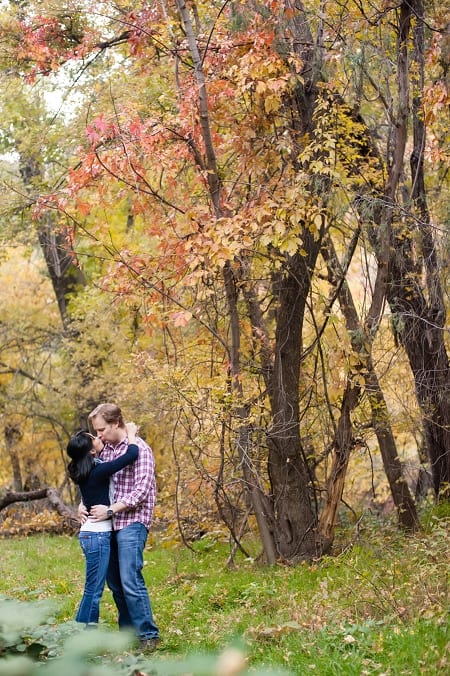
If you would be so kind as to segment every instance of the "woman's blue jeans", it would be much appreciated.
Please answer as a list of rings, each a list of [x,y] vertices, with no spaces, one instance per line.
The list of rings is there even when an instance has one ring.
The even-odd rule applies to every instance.
[[[104,589],[110,556],[111,532],[96,532],[81,531],[79,535],[79,541],[86,560],[86,572],[84,593],[76,616],[76,621],[88,624],[98,623],[99,615],[99,604]]]
[[[143,562],[143,555],[148,533],[147,528],[142,524],[137,522],[112,533],[110,561],[107,576],[107,582],[112,592],[118,611],[118,621],[120,629],[133,628],[140,639],[158,638],[160,633],[154,621],[148,591],[142,574]]]

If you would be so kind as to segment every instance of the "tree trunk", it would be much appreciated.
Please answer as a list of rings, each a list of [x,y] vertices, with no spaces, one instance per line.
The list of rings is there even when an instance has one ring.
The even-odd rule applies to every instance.
[[[268,509],[266,495],[263,502],[265,513],[270,516],[268,526],[273,535],[277,558],[292,561],[309,559],[322,553],[322,545],[317,532],[317,515],[313,507],[313,480],[301,444],[299,412],[300,365],[302,353],[302,335],[303,319],[310,281],[309,265],[314,266],[314,257],[320,246],[320,239],[316,242],[305,233],[304,237],[310,252],[310,257],[294,256],[284,273],[280,273],[274,280],[274,294],[277,300],[276,318],[275,350],[271,344],[261,309],[249,280],[250,276],[245,259],[241,260],[242,279],[240,283],[247,304],[248,314],[255,332],[255,339],[260,344],[259,361],[270,402],[271,426],[266,436],[269,450],[268,471],[271,485],[270,510]]]
[[[337,511],[343,494],[347,469],[353,444],[353,428],[351,420],[351,413],[359,403],[361,392],[361,388],[358,384],[352,385],[350,376],[342,399],[340,415],[333,443],[333,454],[331,472],[327,481],[325,498],[319,521],[319,530],[325,551],[329,550],[333,545]]]
[[[250,431],[248,421],[249,412],[247,407],[243,405],[243,395],[241,378],[240,353],[240,330],[239,315],[237,307],[237,299],[238,295],[233,271],[230,264],[226,264],[223,272],[230,320],[231,332],[230,355],[230,368],[231,384],[234,398],[237,403],[233,412],[237,422],[237,436],[236,445],[239,459],[242,469],[245,489],[256,519],[267,563],[271,565],[275,563],[276,559],[274,539],[273,518],[269,504],[261,490],[259,478],[255,474],[252,468],[251,457],[252,448]]]
[[[65,504],[57,490],[52,488],[45,488],[36,490],[23,492],[10,492],[4,495],[0,500],[0,511],[17,502],[28,502],[36,500],[47,499],[52,507],[74,527],[79,527],[80,521],[76,511]]]
[[[246,407],[243,402],[240,359],[240,319],[237,306],[237,289],[234,269],[230,262],[224,266],[223,275],[231,327],[230,371],[234,396],[237,403],[234,411],[238,421],[238,453],[241,459],[247,489],[255,511],[267,560],[272,562],[275,557],[294,561],[314,556],[321,552],[317,544],[316,517],[312,506],[308,468],[301,448],[299,424],[299,392],[301,337],[305,304],[310,285],[310,277],[320,246],[305,227],[305,247],[312,246],[307,261],[300,254],[287,259],[287,270],[279,277],[277,291],[277,317],[275,362],[271,378],[266,371],[270,393],[272,426],[268,434],[268,472],[272,488],[270,513],[247,460],[250,456],[250,430],[246,428]],[[186,2],[176,0],[193,63],[195,76],[198,86],[198,107],[200,124],[205,150],[204,159],[197,150],[194,157],[201,168],[206,170],[211,201],[217,219],[226,216],[221,206],[221,182],[218,172],[209,120],[206,84],[196,39]]]
[[[418,226],[422,242],[423,262],[426,274],[426,286],[428,298],[426,324],[422,323],[421,340],[415,345],[407,331],[402,332],[401,339],[406,348],[415,379],[417,395],[424,417],[424,429],[432,471],[436,497],[441,490],[450,499],[450,372],[444,337],[446,314],[444,296],[440,280],[440,268],[427,200],[424,172],[424,151],[426,135],[421,94],[423,90],[425,59],[424,54],[424,8],[422,0],[415,0],[412,5],[418,19],[413,26],[413,37],[414,43],[413,56],[418,68],[420,86],[415,89],[412,105],[413,121],[413,149],[410,160],[412,179],[412,187],[411,196],[419,214]],[[429,367],[426,379],[422,376],[425,362],[424,347],[426,347]]]
[[[69,324],[67,305],[70,295],[78,285],[86,283],[83,274],[79,267],[75,265],[75,258],[73,250],[69,243],[68,230],[59,228],[52,218],[50,213],[45,223],[41,223],[38,228],[38,238],[55,294],[63,326],[67,329]],[[42,179],[43,171],[39,161],[32,157],[23,153],[18,139],[16,143],[19,157],[19,169],[26,189],[32,191],[32,180]]]
[[[23,490],[23,483],[19,458],[16,447],[17,443],[22,437],[22,433],[18,425],[5,425],[4,429],[4,433],[6,449],[10,459],[13,473],[13,485],[14,491],[18,492]]]
[[[402,2],[399,26],[398,90],[399,94],[394,161],[390,170],[384,198],[392,205],[387,221],[384,210],[374,208],[373,215],[379,232],[385,231],[389,247],[383,247],[375,229],[370,229],[369,233],[379,266],[387,267],[389,274],[386,291],[386,296],[391,309],[393,330],[406,352],[414,376],[417,400],[422,413],[425,440],[432,473],[435,494],[443,493],[450,497],[450,368],[445,343],[445,305],[439,277],[440,273],[434,238],[427,206],[423,161],[423,151],[425,144],[425,131],[421,101],[424,60],[423,32],[424,28],[423,7],[421,0],[411,3]],[[407,128],[405,116],[409,109],[408,84],[408,45],[412,16],[414,48],[412,55],[420,80],[413,98],[413,150],[410,160],[412,175],[411,197],[420,217],[404,217],[405,208],[395,209],[395,194],[405,151]]]
[[[407,354],[414,377],[417,400],[421,409],[426,446],[433,478],[433,486],[436,497],[440,495],[449,497],[450,475],[450,369],[444,341],[444,328],[435,322],[420,288],[407,291],[405,287],[411,289],[411,282],[407,282],[399,266],[391,265],[392,274],[387,296],[393,315],[396,333]]]
[[[300,368],[302,349],[302,332],[304,313],[310,282],[310,271],[313,267],[314,252],[319,250],[319,243],[313,241],[308,242],[309,257],[305,258],[297,254],[293,256],[285,271],[281,273],[277,282],[276,326],[274,363],[269,386],[269,394],[271,405],[271,426],[267,439],[269,450],[268,468],[270,480],[274,513],[276,546],[279,557],[291,561],[308,559],[321,554],[317,530],[317,515],[313,507],[311,478],[300,440],[299,404]]]
[[[70,321],[67,308],[70,295],[76,290],[77,286],[81,286],[85,284],[84,276],[80,268],[74,264],[74,255],[68,244],[67,232],[59,229],[51,221],[45,224],[41,224],[38,229],[38,236],[41,248],[46,262],[47,268],[56,297],[61,318],[64,326],[66,330],[70,328]]]
[[[383,465],[389,484],[394,503],[397,509],[399,524],[407,530],[415,530],[419,528],[419,521],[414,501],[404,476],[395,441],[389,421],[389,414],[386,402],[373,366],[371,357],[368,358],[367,365],[368,369],[365,375],[365,384],[372,412],[372,423],[378,442],[383,461]]]
[[[313,498],[313,479],[301,444],[299,401],[304,313],[311,284],[312,273],[315,267],[322,240],[324,224],[315,238],[305,223],[301,237],[305,255],[286,256],[283,269],[275,278],[274,293],[276,312],[275,346],[273,367],[268,369],[263,365],[271,407],[271,426],[267,438],[269,453],[268,471],[271,484],[277,552],[279,556],[290,561],[297,561],[321,555],[323,550],[317,527],[317,516]],[[302,2],[285,0],[285,11],[279,23],[277,49],[287,59],[293,51],[302,61],[302,72],[291,100],[285,102],[289,113],[294,155],[298,138],[304,138],[312,131],[318,80],[321,66],[320,41],[314,42],[309,25],[308,16]],[[311,181],[311,196],[315,195],[322,208],[326,201],[328,179],[315,175]]]
[[[338,298],[351,340],[352,348],[359,358],[358,375],[363,377],[372,413],[372,422],[379,446],[385,471],[397,511],[400,526],[413,531],[420,526],[414,501],[404,478],[390,422],[388,409],[372,360],[372,345],[382,311],[382,301],[385,285],[384,273],[378,274],[373,292],[371,305],[364,326],[361,323],[350,291],[331,239],[327,238],[326,246],[322,251],[327,264],[330,278],[338,287]],[[352,400],[356,407],[357,400],[353,397]]]

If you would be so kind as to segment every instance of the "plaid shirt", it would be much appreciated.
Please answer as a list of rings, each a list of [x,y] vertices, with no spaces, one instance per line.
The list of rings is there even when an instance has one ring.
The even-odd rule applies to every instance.
[[[139,448],[139,455],[135,462],[111,476],[114,483],[114,502],[121,502],[127,505],[129,509],[118,513],[113,518],[113,530],[119,530],[136,522],[140,522],[148,529],[151,525],[156,496],[155,465],[154,458],[151,448],[139,436],[136,441]],[[101,454],[101,459],[105,461],[113,460],[124,453],[128,446],[128,440],[126,436],[125,439],[115,446],[109,443],[105,444]]]

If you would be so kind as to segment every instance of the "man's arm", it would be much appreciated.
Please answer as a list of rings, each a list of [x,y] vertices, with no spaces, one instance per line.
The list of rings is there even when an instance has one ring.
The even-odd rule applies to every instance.
[[[126,504],[119,501],[109,506],[101,505],[96,505],[91,508],[90,517],[93,522],[102,521],[108,519],[107,511],[110,510],[115,514],[116,514],[129,508]]]
[[[78,515],[82,524],[84,524],[86,521],[89,515],[89,513],[83,502],[80,502],[79,506],[78,507]]]
[[[153,454],[149,446],[138,438],[139,451],[139,455],[133,466],[133,482],[128,491],[125,488],[120,496],[120,501],[125,504],[128,508],[133,509],[137,507],[149,497],[154,487],[155,465]]]

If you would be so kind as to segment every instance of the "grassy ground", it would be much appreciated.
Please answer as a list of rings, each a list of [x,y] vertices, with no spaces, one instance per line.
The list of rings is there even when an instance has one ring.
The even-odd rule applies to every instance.
[[[429,517],[425,532],[411,538],[400,534],[394,527],[366,524],[355,543],[334,556],[308,565],[266,568],[252,560],[239,559],[231,570],[225,566],[229,551],[228,544],[206,539],[195,544],[195,552],[180,546],[170,546],[161,539],[146,550],[145,577],[149,587],[156,621],[160,627],[163,641],[158,654],[161,659],[206,651],[219,653],[237,641],[244,647],[250,668],[283,667],[292,674],[316,673],[321,675],[356,674],[450,674],[450,650],[448,577],[450,544],[449,518]],[[0,595],[21,600],[49,599],[57,603],[57,624],[72,620],[82,592],[84,562],[75,536],[39,536],[16,539],[0,539]],[[101,609],[103,626],[115,633],[115,612],[110,591],[105,591]],[[352,534],[343,532],[339,539],[343,544]]]

